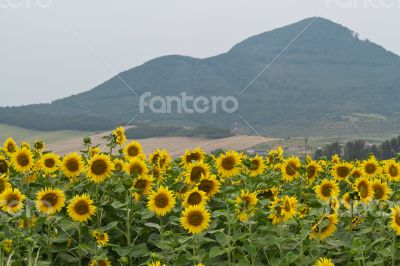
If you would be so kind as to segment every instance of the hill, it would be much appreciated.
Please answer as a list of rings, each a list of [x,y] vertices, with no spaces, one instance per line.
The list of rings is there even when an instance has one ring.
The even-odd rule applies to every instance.
[[[319,18],[287,49],[283,55],[240,96],[239,94],[261,70],[279,54],[314,18],[310,18],[287,26],[251,37],[239,43],[226,53],[203,59],[174,55],[160,57],[122,73],[89,91],[49,103],[16,107],[0,108],[0,123],[38,130],[78,130],[91,131],[106,130],[130,120],[132,116],[139,113],[138,101],[141,94],[150,91],[153,96],[173,96],[184,92],[192,96],[236,96],[239,102],[239,110],[235,113],[173,114],[157,114],[146,112],[138,115],[135,122],[160,126],[204,126],[231,129],[243,122],[237,114],[241,115],[260,132],[268,135],[279,136],[346,134],[364,134],[399,131],[400,125],[400,108],[398,104],[400,100],[400,57],[367,40],[360,40],[354,32],[329,20]],[[120,77],[139,94],[135,96],[119,78]]]

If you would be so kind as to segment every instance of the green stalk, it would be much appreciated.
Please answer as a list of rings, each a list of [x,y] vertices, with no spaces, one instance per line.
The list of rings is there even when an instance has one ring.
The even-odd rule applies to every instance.
[[[392,266],[395,266],[396,264],[396,237],[397,239],[396,234],[396,232],[393,232],[392,250]]]
[[[51,237],[51,217],[50,215],[48,222],[47,229],[48,245],[48,258],[51,264],[52,264],[53,259],[53,255],[51,251],[51,247],[52,243],[50,239]]]
[[[126,224],[127,232],[126,231],[127,244],[128,248],[131,242],[131,221],[130,223],[131,215],[130,217],[131,211],[130,207],[131,199],[131,198],[129,190],[127,190],[126,195]],[[128,256],[129,264],[130,265],[132,265],[132,261],[130,256]]]
[[[78,243],[80,247],[81,244],[81,225],[79,222],[78,227]],[[81,266],[82,266],[81,254],[80,256],[78,253],[78,265]]]
[[[0,245],[0,266],[4,266],[4,255],[2,247]]]

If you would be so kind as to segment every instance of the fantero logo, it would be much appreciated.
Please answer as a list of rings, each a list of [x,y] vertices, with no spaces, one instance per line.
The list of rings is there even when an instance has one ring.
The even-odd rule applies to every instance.
[[[201,114],[209,112],[214,113],[232,113],[236,112],[239,106],[238,100],[232,96],[213,96],[209,97],[201,96],[190,96],[183,92],[176,96],[152,96],[151,92],[146,92],[141,95],[139,102],[140,113],[145,113],[147,110],[153,113],[159,114],[184,113],[192,114],[195,113]]]

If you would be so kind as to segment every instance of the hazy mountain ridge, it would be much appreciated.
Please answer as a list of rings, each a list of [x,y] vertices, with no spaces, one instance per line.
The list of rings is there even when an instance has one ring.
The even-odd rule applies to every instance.
[[[314,19],[310,18],[297,23],[251,37],[237,44],[226,53],[203,59],[174,55],[160,57],[149,61],[142,65],[118,74],[139,95],[149,90],[154,95],[176,95],[182,92],[196,96],[231,95],[238,98],[240,105],[237,113],[243,115],[258,131],[272,135],[322,135],[337,131],[345,133],[360,133],[386,131],[397,131],[400,127],[399,108],[400,94],[400,57],[371,42],[359,40],[354,32],[340,25],[325,19],[319,18],[297,39],[273,65],[240,96],[239,92]],[[129,121],[132,116],[138,113],[138,96],[133,93],[117,76],[89,91],[45,104],[18,107],[0,108],[0,122],[32,129],[49,130],[69,129],[88,130],[108,129],[118,124]],[[146,113],[137,115],[138,122],[165,125],[186,125],[190,126],[203,125],[233,128],[236,123],[242,122],[237,114],[174,114],[164,115]],[[375,119],[374,114],[383,116],[387,120]]]

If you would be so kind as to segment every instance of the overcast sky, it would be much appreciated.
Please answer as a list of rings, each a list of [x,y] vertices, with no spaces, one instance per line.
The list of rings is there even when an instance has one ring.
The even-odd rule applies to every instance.
[[[184,0],[112,0],[0,0],[0,89],[2,93],[0,99],[0,106],[6,106],[49,102],[53,100],[88,90],[110,78],[115,74],[143,63],[150,59],[167,54],[179,54],[202,58],[225,52],[238,42],[248,37],[316,15],[330,19],[360,33],[361,37],[367,38],[400,55],[400,37],[398,29],[400,25],[400,0],[251,0],[201,0],[196,1]]]

